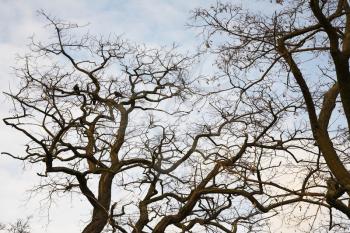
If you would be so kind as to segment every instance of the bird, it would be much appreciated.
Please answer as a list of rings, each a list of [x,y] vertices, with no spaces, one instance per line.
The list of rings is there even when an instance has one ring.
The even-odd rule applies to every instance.
[[[120,92],[116,91],[115,90],[114,94],[116,98],[123,98],[124,97]]]
[[[95,105],[97,101],[96,95],[95,97],[94,94],[91,98],[93,106],[94,105]]]
[[[211,47],[209,41],[206,41],[205,44],[206,48],[210,48]]]
[[[78,94],[80,94],[80,90],[78,84],[75,84],[73,88],[74,92]]]

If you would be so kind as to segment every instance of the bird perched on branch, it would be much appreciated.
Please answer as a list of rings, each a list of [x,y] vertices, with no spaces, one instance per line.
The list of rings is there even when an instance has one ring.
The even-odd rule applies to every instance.
[[[91,98],[93,106],[94,105],[95,105],[97,101],[97,98],[94,94]]]
[[[78,94],[80,94],[80,90],[78,84],[75,84],[73,88],[74,92]]]
[[[115,90],[114,94],[116,98],[123,98],[124,97],[120,92],[116,91]]]

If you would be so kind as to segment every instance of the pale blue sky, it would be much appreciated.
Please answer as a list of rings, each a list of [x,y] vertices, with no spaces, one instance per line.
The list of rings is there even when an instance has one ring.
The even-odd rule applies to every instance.
[[[97,1],[93,0],[53,0],[49,1],[39,0],[0,0],[0,92],[6,91],[11,87],[15,88],[18,84],[10,68],[16,64],[15,55],[26,51],[26,46],[29,42],[29,37],[34,34],[37,38],[45,40],[48,35],[44,20],[37,16],[36,11],[42,9],[48,13],[59,18],[82,24],[90,23],[89,30],[91,34],[123,34],[126,39],[150,45],[171,45],[174,41],[185,50],[195,49],[198,44],[198,39],[194,31],[184,26],[189,19],[191,10],[199,6],[203,7],[214,1],[204,0],[104,0]],[[38,196],[27,202],[29,195],[27,191],[40,181],[35,174],[40,168],[28,166],[26,170],[22,171],[23,163],[16,161],[0,158],[0,182],[1,186],[0,195],[0,222],[10,222],[19,217],[33,216],[32,223],[33,233],[46,232],[50,233],[67,232],[78,232],[84,224],[81,220],[88,220],[90,216],[85,204],[85,200],[81,201],[67,197],[58,200],[54,203],[49,216],[47,209],[48,205],[44,202],[39,202],[43,196]],[[1,120],[0,127],[0,151],[7,151],[13,153],[21,153],[23,150],[24,138],[13,130],[4,126]],[[257,9],[268,9],[270,1],[236,0],[237,3],[247,4]],[[10,104],[1,94],[0,101],[0,118],[7,116]],[[48,226],[48,216],[51,222]]]

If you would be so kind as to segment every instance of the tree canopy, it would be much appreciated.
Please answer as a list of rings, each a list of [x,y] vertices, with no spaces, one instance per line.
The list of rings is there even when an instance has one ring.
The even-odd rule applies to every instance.
[[[82,33],[79,25],[53,18],[42,11],[41,15],[48,21],[53,37],[45,41],[31,41],[30,53],[20,58],[21,62],[15,69],[16,76],[21,80],[17,91],[6,93],[14,104],[13,115],[4,119],[5,124],[26,135],[29,140],[25,148],[25,155],[21,156],[6,152],[2,154],[31,163],[40,164],[44,170],[40,174],[44,183],[38,188],[60,193],[75,193],[84,197],[91,206],[91,218],[82,233],[117,232],[271,232],[271,226],[278,216],[300,225],[300,231],[348,230],[350,213],[349,133],[350,115],[350,6],[347,0],[298,0],[293,1],[279,1],[273,14],[267,14],[228,3],[218,2],[210,7],[194,9],[189,23],[193,30],[199,30],[203,45],[192,55],[182,54],[175,48],[153,48],[132,43],[120,37],[104,38]],[[196,75],[191,71],[200,59],[207,56],[215,57],[212,73]]]

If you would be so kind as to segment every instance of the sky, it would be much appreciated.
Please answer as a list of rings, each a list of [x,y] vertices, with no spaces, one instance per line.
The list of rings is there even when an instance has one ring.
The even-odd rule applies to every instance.
[[[1,5],[0,10],[0,93],[17,88],[19,84],[11,68],[16,65],[16,54],[23,54],[27,51],[26,47],[29,43],[29,38],[33,35],[40,40],[46,40],[48,36],[45,20],[37,14],[37,10],[43,10],[50,15],[76,23],[87,24],[91,34],[101,34],[107,36],[111,34],[123,35],[123,37],[132,41],[148,45],[169,46],[174,42],[185,50],[194,50],[198,44],[198,38],[195,31],[185,26],[189,21],[191,10],[199,6],[204,7],[216,1],[206,0],[103,0],[98,1],[90,0],[53,0],[49,1],[39,0],[0,0]],[[13,222],[18,218],[24,218],[32,215],[31,224],[33,233],[45,232],[49,233],[68,232],[79,232],[84,225],[84,221],[89,219],[88,207],[84,199],[80,199],[68,196],[56,199],[56,203],[49,203],[44,199],[45,195],[31,196],[30,190],[41,182],[35,173],[40,171],[39,167],[33,166],[1,156],[0,165],[0,222],[5,223]],[[1,120],[0,125],[0,152],[8,152],[20,155],[24,151],[25,138],[14,130],[4,125]],[[11,103],[4,95],[0,94],[0,119],[9,115]],[[264,9],[266,3],[271,1],[235,0],[239,4],[243,3],[259,9]]]

